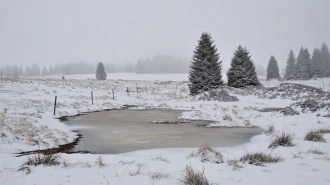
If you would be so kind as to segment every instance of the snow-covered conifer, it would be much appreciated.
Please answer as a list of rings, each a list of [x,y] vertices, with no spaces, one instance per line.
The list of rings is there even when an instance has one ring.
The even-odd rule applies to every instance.
[[[292,50],[291,49],[287,60],[285,71],[285,75],[284,78],[285,80],[289,80],[294,79],[294,76],[296,72],[296,60],[294,54]]]
[[[96,79],[99,80],[106,80],[107,74],[105,73],[105,69],[102,63],[103,62],[99,62],[98,67],[97,65],[96,75]]]
[[[235,52],[231,62],[231,66],[229,69],[227,73],[228,82],[228,86],[235,87],[243,87],[251,85],[260,85],[260,83],[258,79],[254,64],[249,55],[249,53],[247,49],[242,47],[243,46],[238,46],[238,48]]]
[[[203,33],[194,51],[193,60],[190,66],[189,77],[189,88],[191,95],[195,95],[208,90],[217,88],[223,85],[222,77],[221,73],[222,61],[219,61],[219,53],[217,53],[217,48],[212,40],[211,35],[207,33]]]
[[[280,79],[279,69],[278,64],[274,56],[271,56],[271,57],[268,64],[267,71],[267,80],[274,79]]]
[[[313,52],[313,54],[311,60],[311,69],[312,77],[317,78],[321,77],[322,76],[321,71],[321,54],[320,49],[316,48],[315,48]]]

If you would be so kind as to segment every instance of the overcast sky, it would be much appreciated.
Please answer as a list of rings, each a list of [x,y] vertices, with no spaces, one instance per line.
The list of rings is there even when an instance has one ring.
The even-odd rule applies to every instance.
[[[304,45],[312,53],[313,48],[321,46],[322,42],[330,43],[330,0],[216,0],[212,1],[172,0],[157,1],[153,0],[133,0],[129,1],[91,0],[0,0],[0,66],[17,64],[25,66],[34,63],[49,66],[49,64],[84,61],[93,62],[97,61],[122,63],[129,62],[136,62],[139,58],[151,57],[157,54],[172,54],[178,56],[191,56],[199,38],[202,32],[209,32],[216,44],[225,68],[229,66],[234,51],[239,44],[247,47],[250,52],[255,63],[259,63],[267,66],[270,56],[274,55],[282,69],[291,48],[297,57],[300,46]]]

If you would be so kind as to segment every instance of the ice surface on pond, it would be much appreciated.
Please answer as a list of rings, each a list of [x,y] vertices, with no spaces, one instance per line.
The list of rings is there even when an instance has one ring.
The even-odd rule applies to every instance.
[[[214,146],[233,146],[248,142],[251,137],[255,135],[261,134],[262,130],[259,128],[242,128],[238,127],[234,128],[207,128],[196,125],[203,125],[211,123],[205,120],[180,123],[177,118],[183,112],[176,110],[161,110],[117,110],[105,112],[92,113],[87,115],[82,116],[79,120],[74,119],[65,123],[76,128],[77,125],[84,126],[76,130],[84,136],[74,150],[79,151],[89,151],[93,153],[110,154],[121,153],[139,150],[162,148],[193,147],[198,147],[207,145]],[[165,124],[156,123],[152,123],[153,120],[159,120]],[[93,129],[84,128],[86,126],[93,126]]]

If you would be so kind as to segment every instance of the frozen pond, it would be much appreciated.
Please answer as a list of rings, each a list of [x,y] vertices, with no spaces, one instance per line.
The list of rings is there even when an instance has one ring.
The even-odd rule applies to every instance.
[[[232,128],[207,128],[197,125],[203,125],[211,123],[205,120],[199,121],[192,121],[189,123],[169,124],[149,123],[152,121],[184,121],[177,119],[183,111],[173,110],[157,110],[116,110],[87,114],[65,122],[67,124],[71,126],[74,130],[83,135],[83,137],[79,143],[75,148],[75,151],[88,151],[92,153],[103,154],[113,154],[129,152],[139,150],[163,148],[173,148],[198,147],[207,145],[215,147],[219,147],[234,146],[248,142],[252,136],[261,134],[262,129],[256,127],[248,128],[242,128],[238,127]]]

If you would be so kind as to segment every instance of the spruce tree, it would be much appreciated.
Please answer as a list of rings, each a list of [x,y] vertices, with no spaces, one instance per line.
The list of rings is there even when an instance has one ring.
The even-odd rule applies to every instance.
[[[302,46],[299,53],[299,54],[297,58],[296,70],[295,79],[300,80],[309,80],[311,78],[310,63],[310,55],[307,49],[304,49]]]
[[[227,74],[228,82],[228,86],[235,87],[243,87],[251,85],[260,85],[260,83],[258,79],[254,64],[251,59],[251,58],[247,49],[242,47],[243,46],[238,46],[238,48],[235,52],[231,62],[231,66],[228,71]]]
[[[98,67],[97,65],[96,75],[96,79],[99,80],[106,80],[107,74],[105,73],[105,69],[102,63],[103,62],[99,62]]]
[[[296,72],[296,60],[294,54],[292,50],[291,49],[288,57],[286,66],[285,70],[285,74],[284,78],[285,80],[289,80],[294,79],[294,76]]]
[[[321,47],[321,67],[322,65],[321,69],[322,69],[321,71],[322,77],[330,77],[330,58],[329,49],[328,47],[324,42]]]
[[[218,88],[223,85],[222,77],[221,72],[222,65],[222,61],[219,61],[219,53],[217,53],[217,48],[212,40],[211,35],[207,33],[203,33],[194,51],[193,59],[190,66],[189,79],[190,83],[188,84],[191,95],[195,95],[208,90]]]
[[[322,66],[321,65],[321,54],[320,49],[316,48],[315,48],[313,52],[313,54],[311,60],[311,71],[313,75],[312,77],[317,78],[318,78],[322,77],[321,70]]]
[[[267,71],[267,80],[274,79],[280,79],[279,69],[278,64],[274,56],[271,56],[271,57],[268,64]]]
[[[1,69],[0,74],[1,80],[3,77],[3,70]]]

